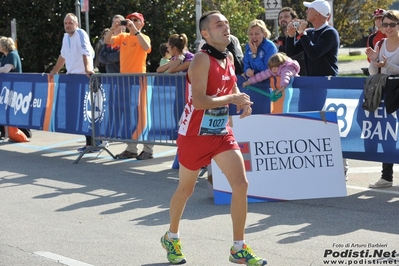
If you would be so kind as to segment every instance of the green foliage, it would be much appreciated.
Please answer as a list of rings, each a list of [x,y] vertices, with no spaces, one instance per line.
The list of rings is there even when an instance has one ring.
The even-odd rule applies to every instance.
[[[18,49],[22,59],[24,72],[49,72],[56,61],[60,52],[61,44],[64,33],[63,20],[66,13],[75,13],[75,6],[76,0],[51,1],[47,0],[0,0],[2,9],[0,23],[0,35],[11,36],[10,23],[14,17],[17,22]],[[138,0],[134,1],[110,0],[90,0],[89,23],[89,32],[93,46],[104,28],[111,26],[112,17],[116,14],[127,15],[133,12],[141,12],[146,20],[143,32],[151,37],[152,51],[148,57],[148,71],[155,71],[160,58],[158,47],[162,42],[166,42],[169,36],[174,33],[185,33],[188,37],[190,50],[195,52],[196,30],[196,0]],[[369,15],[378,7],[385,7],[391,5],[393,0],[364,0],[360,1],[346,0],[334,0],[334,25],[340,33],[342,43],[350,44],[369,34],[369,28],[373,26]],[[229,20],[232,34],[236,35],[244,46],[247,40],[247,27],[250,21],[256,18],[264,19],[263,0],[202,0],[202,12],[216,9],[220,10]],[[283,0],[283,6],[292,6],[301,18],[306,18],[305,8],[301,1],[291,0]],[[81,28],[86,29],[85,13],[81,13]],[[274,36],[273,21],[268,20],[266,23]]]
[[[343,62],[359,61],[363,61],[367,60],[367,55],[363,53],[364,54],[356,55],[338,55],[338,62],[342,63]]]
[[[341,44],[345,46],[349,46],[354,43],[367,37],[373,30],[373,21],[371,17],[372,14],[375,9],[380,8],[389,9],[389,8],[395,0],[333,0],[333,14],[334,26],[340,34]],[[283,0],[283,6],[291,6],[298,14],[299,18],[306,19],[306,9],[303,4],[303,1],[289,0]]]
[[[393,0],[365,0],[361,1],[345,0],[334,0],[334,25],[340,34],[341,39],[341,43],[349,45],[353,43],[357,40],[361,39],[368,36],[373,30],[373,21],[371,17],[374,10],[380,7],[386,9],[393,3]]]
[[[26,1],[22,0],[10,1],[2,1],[2,10],[0,23],[0,27],[3,31],[0,35],[11,36],[10,22],[15,18],[17,23],[17,31],[18,49],[21,56],[23,68],[23,72],[42,72],[47,68],[49,63],[54,63],[59,54],[62,37],[64,33],[63,28],[63,17],[65,13],[63,10],[74,11],[73,3],[68,3],[65,1]]]
[[[263,6],[263,1],[259,0],[246,1],[244,0],[232,0],[228,1],[222,0],[215,0],[213,1],[203,1],[203,6],[202,8],[204,12],[212,10],[220,10],[226,17],[229,20],[231,33],[237,37],[243,47],[248,40],[247,32],[248,26],[251,21],[256,18],[260,19],[265,12]]]
[[[0,1],[2,8],[0,26],[3,30],[0,35],[11,36],[10,23],[14,17],[17,21],[17,29],[18,49],[22,59],[24,72],[49,72],[59,56],[62,39],[64,34],[63,21],[65,14],[70,12],[75,13],[75,0],[61,1],[38,0],[34,1],[18,0],[5,0]],[[185,33],[189,40],[188,50],[195,51],[196,31],[196,0],[183,1],[171,0],[140,0],[136,1],[106,0],[90,0],[89,7],[89,32],[93,47],[101,32],[105,28],[111,26],[112,18],[115,14],[127,15],[134,12],[139,12],[144,15],[145,21],[143,32],[151,37],[152,51],[148,57],[148,71],[153,71],[157,68],[160,57],[158,50],[160,44],[167,41],[170,35],[176,33]],[[243,42],[246,37],[246,28],[253,15],[263,12],[258,0],[252,1],[220,1],[203,1],[203,11],[214,9],[219,9],[231,20],[232,30]],[[85,13],[81,13],[81,28],[87,30]]]

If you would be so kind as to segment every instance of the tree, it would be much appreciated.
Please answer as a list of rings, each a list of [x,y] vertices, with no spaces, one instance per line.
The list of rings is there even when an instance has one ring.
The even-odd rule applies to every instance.
[[[14,17],[17,21],[18,50],[21,56],[24,72],[49,72],[59,55],[64,32],[63,21],[66,13],[75,13],[75,0],[54,1],[42,0],[0,0],[2,8],[0,23],[0,35],[11,36],[10,23]],[[111,26],[112,17],[116,14],[127,15],[133,12],[139,12],[143,14],[146,21],[142,32],[150,36],[152,44],[152,51],[148,57],[148,71],[154,72],[157,67],[160,57],[158,50],[160,44],[167,41],[168,37],[174,33],[185,33],[189,40],[188,48],[194,52],[196,36],[195,0],[138,0],[134,1],[110,0],[90,0],[89,8],[90,30],[90,36],[93,46],[103,29]],[[334,25],[340,33],[342,43],[348,45],[368,35],[368,29],[372,26],[370,16],[374,9],[391,5],[394,0],[334,0]],[[238,37],[243,46],[248,40],[246,31],[250,21],[256,18],[264,18],[263,0],[202,0],[202,6],[203,12],[218,9],[228,18],[231,26],[231,32]],[[301,1],[283,0],[283,6],[292,6],[301,18],[306,18],[305,8]],[[81,28],[86,29],[84,13],[81,13]],[[265,21],[273,33],[272,21]]]
[[[204,0],[203,3],[203,11],[220,10],[226,17],[229,20],[231,33],[239,39],[242,46],[248,41],[247,31],[249,23],[254,19],[261,19],[265,11],[262,5],[263,1],[259,0],[246,1],[240,0],[232,0],[228,1],[222,0]]]
[[[75,0],[59,1],[38,0],[34,1],[16,0],[3,0],[0,27],[5,30],[0,34],[7,36],[11,36],[9,24],[13,18],[17,18],[18,49],[22,59],[24,72],[49,72],[58,57],[64,32],[63,25],[63,20],[66,13],[75,12]],[[153,72],[157,68],[160,57],[158,50],[160,44],[167,41],[169,36],[175,33],[185,33],[189,40],[189,49],[194,52],[196,36],[195,0],[180,1],[172,0],[141,0],[137,1],[105,0],[90,0],[89,9],[90,27],[90,37],[94,45],[104,27],[110,27],[113,15],[118,14],[125,15],[137,11],[143,14],[146,22],[143,32],[151,37],[152,51],[148,57],[148,70]],[[254,14],[262,11],[258,0],[252,1],[226,1],[217,1],[206,1],[203,5],[203,10],[219,9],[231,20],[232,30],[239,37],[241,41],[245,41],[246,35],[246,27]],[[84,14],[82,12],[80,28],[86,29]]]
[[[371,34],[370,30],[373,28],[373,23],[371,16],[375,9],[380,8],[388,9],[394,1],[390,0],[333,0],[333,18],[334,26],[340,34],[341,45],[349,46]],[[306,7],[304,6],[302,1],[290,0],[283,0],[283,6],[289,6],[293,8],[301,19],[306,19]]]
[[[370,29],[372,29],[374,25],[371,16],[374,10],[380,7],[380,8],[389,9],[393,2],[393,0],[365,0],[361,1],[345,0],[334,0],[334,25],[340,34],[341,43],[348,46],[354,43],[354,42],[367,36],[371,33]]]
[[[64,11],[73,12],[75,8],[72,1],[31,1],[17,0],[13,1],[7,0],[1,2],[2,10],[2,15],[0,23],[0,28],[5,30],[0,35],[11,36],[10,21],[15,18],[17,22],[17,30],[18,48],[21,58],[24,72],[44,72],[50,63],[54,63],[59,54],[63,32],[63,16],[67,13]]]

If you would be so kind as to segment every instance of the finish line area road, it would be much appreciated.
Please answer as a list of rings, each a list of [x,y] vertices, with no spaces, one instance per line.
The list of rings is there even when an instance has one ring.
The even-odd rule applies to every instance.
[[[106,153],[85,155],[78,164],[72,164],[78,155],[76,150],[85,144],[85,136],[39,131],[33,131],[33,138],[27,143],[0,142],[0,266],[53,266],[58,265],[81,266],[137,266],[169,265],[159,239],[169,227],[169,200],[178,183],[178,169],[172,169],[177,147],[155,145],[154,150],[154,159],[145,161],[129,160],[114,160]],[[270,266],[375,265],[398,265],[399,259],[399,167],[395,165],[394,187],[385,189],[369,189],[368,184],[374,182],[380,177],[381,163],[349,160],[349,179],[346,183],[348,196],[343,197],[249,204],[246,232],[246,241],[258,256],[266,258]],[[188,265],[232,265],[228,260],[230,247],[232,243],[232,230],[229,205],[215,205],[208,195],[207,173],[198,179],[195,192],[189,201],[181,223],[181,238]],[[110,150],[115,154],[122,152],[127,145],[123,143],[110,143]]]

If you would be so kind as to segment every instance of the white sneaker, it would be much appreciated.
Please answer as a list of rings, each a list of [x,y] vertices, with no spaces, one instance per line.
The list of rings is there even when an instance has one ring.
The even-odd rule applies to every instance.
[[[392,182],[388,181],[385,180],[381,178],[382,179],[380,179],[374,183],[369,184],[369,188],[385,188],[392,187]]]
[[[103,142],[98,144],[97,146],[103,148],[108,148],[109,146],[109,142],[107,141],[103,141]]]

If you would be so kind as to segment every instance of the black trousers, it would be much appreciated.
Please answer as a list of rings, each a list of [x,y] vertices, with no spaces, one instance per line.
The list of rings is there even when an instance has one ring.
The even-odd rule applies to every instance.
[[[85,136],[86,138],[86,146],[90,146],[94,145],[94,141],[92,137],[92,136],[87,135]],[[98,141],[97,144],[97,145],[102,144],[102,141]]]
[[[382,175],[381,178],[387,181],[392,182],[393,180],[393,164],[391,163],[382,163],[382,172],[381,170]]]
[[[92,137],[87,135],[85,136],[86,138],[86,145],[89,146],[93,145],[92,138]]]

